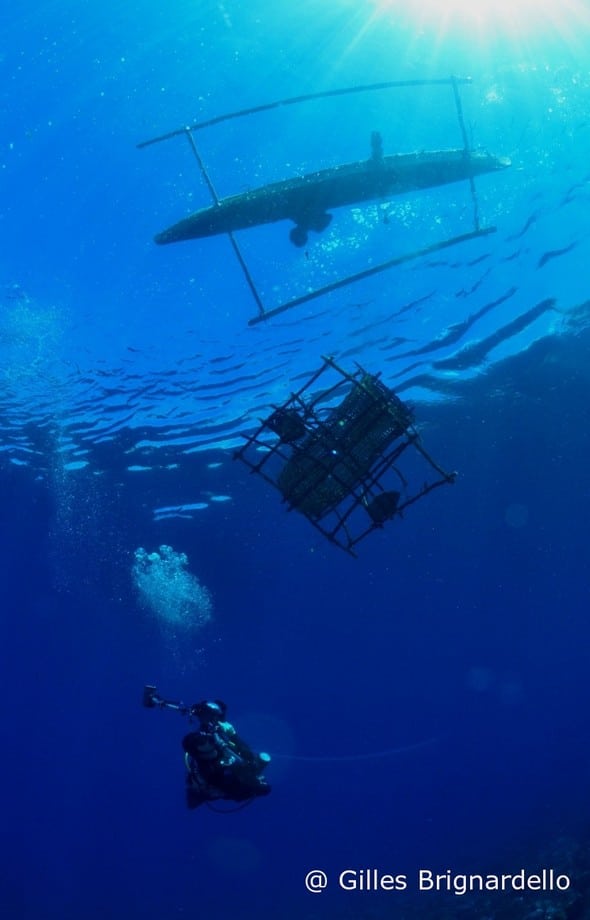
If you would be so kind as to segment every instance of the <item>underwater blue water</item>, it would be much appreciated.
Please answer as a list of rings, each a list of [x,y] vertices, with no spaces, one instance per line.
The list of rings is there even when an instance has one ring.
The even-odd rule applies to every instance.
[[[573,865],[573,853],[587,838],[589,747],[585,718],[588,700],[589,318],[588,21],[572,11],[514,34],[501,24],[473,36],[455,17],[446,27],[376,4],[220,0],[83,4],[34,2],[1,13],[1,185],[0,422],[3,725],[0,917],[32,920],[155,918],[457,916],[533,916],[538,895],[528,892],[521,903],[418,893],[343,893],[334,880],[343,868],[375,868],[414,879],[418,869],[506,873],[547,864],[572,875],[572,888],[587,898],[587,859]],[[471,76],[460,92],[469,144],[511,160],[511,168],[475,180],[481,225],[495,232],[402,265],[253,326],[256,306],[225,237],[156,248],[152,236],[210,200],[184,137],[137,150],[139,142],[218,115],[305,94],[396,80]],[[428,452],[459,477],[362,542],[357,560],[331,545],[269,485],[231,458],[244,435],[314,372],[328,353],[350,371],[359,362],[411,402]],[[451,87],[417,86],[284,106],[198,132],[199,150],[220,196],[369,156],[371,131],[380,130],[386,154],[463,146]],[[473,208],[466,182],[340,213],[301,252],[290,245],[286,223],[236,234],[264,301],[271,307],[342,276],[472,230]],[[183,717],[141,707],[146,682],[173,699],[224,698],[238,728],[255,748],[271,751],[271,795],[229,816],[184,808]],[[188,564],[146,598],[133,576],[134,552],[163,545],[186,555]],[[305,892],[304,874],[315,867],[328,871],[333,883],[322,895]],[[561,903],[548,893],[538,913]]]

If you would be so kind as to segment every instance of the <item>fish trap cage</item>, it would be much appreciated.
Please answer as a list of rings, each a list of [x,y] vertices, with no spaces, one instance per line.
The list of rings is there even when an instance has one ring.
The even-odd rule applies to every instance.
[[[412,409],[381,381],[378,374],[370,374],[359,365],[354,373],[347,373],[328,356],[318,371],[282,405],[276,406],[234,456],[278,489],[288,509],[300,512],[329,540],[354,556],[356,545],[370,533],[396,517],[401,517],[406,509],[438,486],[455,481],[456,474],[445,472],[425,450],[414,424]]]

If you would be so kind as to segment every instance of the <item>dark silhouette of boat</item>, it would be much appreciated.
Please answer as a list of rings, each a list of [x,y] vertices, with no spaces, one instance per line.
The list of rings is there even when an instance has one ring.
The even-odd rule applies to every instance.
[[[455,149],[383,156],[380,134],[375,132],[371,137],[372,155],[368,160],[346,164],[277,182],[243,193],[221,199],[215,204],[197,211],[157,235],[154,241],[164,244],[228,233],[278,221],[291,220],[295,225],[290,232],[290,239],[297,247],[306,245],[309,231],[322,232],[330,223],[333,209],[345,207],[472,179],[481,174],[498,171],[510,165],[509,159],[463,149]]]
[[[471,83],[470,78],[450,78],[388,81],[309,93],[277,100],[195,122],[141,142],[137,147],[144,148],[181,137],[186,139],[214,203],[197,211],[155,236],[156,243],[165,244],[225,234],[259,311],[248,322],[253,325],[413,260],[425,258],[450,247],[474,241],[495,232],[495,226],[482,226],[475,180],[477,176],[502,170],[511,164],[508,159],[473,150],[468,137],[460,94],[460,86]],[[463,147],[444,150],[423,150],[412,153],[384,155],[380,133],[371,134],[371,154],[368,159],[324,169],[276,182],[232,196],[220,198],[200,152],[196,139],[198,133],[226,122],[323,99],[350,97],[376,92],[404,90],[420,87],[451,88]],[[298,248],[306,245],[310,230],[319,233],[328,228],[335,209],[388,200],[394,197],[460,182],[466,182],[473,215],[471,230],[464,222],[459,233],[429,240],[417,249],[397,251],[383,261],[375,262],[370,258],[364,267],[273,305],[265,304],[235,235],[235,231],[282,221],[291,221],[290,239]]]

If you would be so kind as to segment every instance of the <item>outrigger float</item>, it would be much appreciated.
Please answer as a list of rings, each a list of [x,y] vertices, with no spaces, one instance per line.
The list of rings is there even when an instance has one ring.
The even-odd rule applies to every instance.
[[[254,324],[328,293],[408,261],[493,232],[495,227],[481,227],[474,179],[483,174],[505,169],[510,163],[509,159],[471,150],[468,142],[458,85],[472,81],[452,77],[448,79],[388,82],[294,97],[228,114],[191,125],[141,143],[140,148],[183,136],[187,138],[213,200],[213,205],[197,211],[156,235],[155,243],[165,244],[227,234],[258,308],[258,314],[249,321]],[[196,145],[195,133],[221,122],[319,98],[403,87],[424,85],[452,86],[463,143],[463,148],[384,156],[380,132],[371,134],[371,154],[368,159],[314,172],[270,184],[241,194],[219,198]],[[473,206],[473,230],[396,257],[336,281],[269,309],[265,307],[234,235],[238,231],[266,224],[289,220],[294,224],[290,231],[290,240],[298,247],[306,246],[310,230],[321,234],[332,221],[331,210],[446,185],[458,182],[468,182]]]

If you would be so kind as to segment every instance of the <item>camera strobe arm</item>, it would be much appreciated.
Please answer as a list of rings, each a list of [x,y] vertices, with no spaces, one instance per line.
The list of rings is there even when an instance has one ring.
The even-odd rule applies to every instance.
[[[191,716],[193,715],[194,706],[189,706],[180,701],[167,700],[159,695],[155,686],[151,685],[145,685],[143,692],[143,705],[147,708],[155,708],[166,709],[176,711],[182,715]]]

